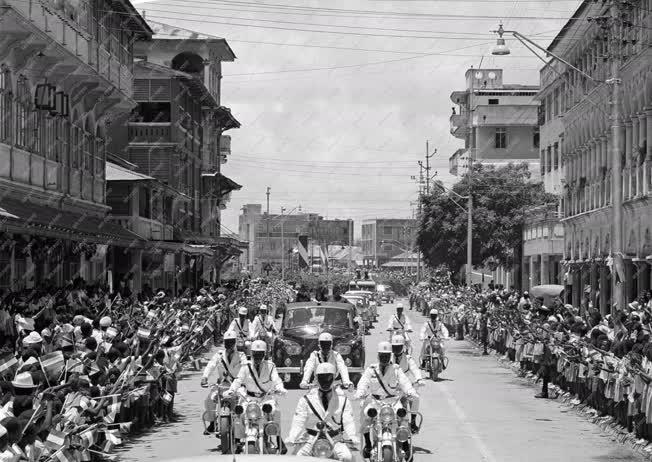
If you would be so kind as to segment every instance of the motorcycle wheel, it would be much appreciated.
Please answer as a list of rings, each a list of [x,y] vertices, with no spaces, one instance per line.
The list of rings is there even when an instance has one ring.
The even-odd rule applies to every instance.
[[[259,453],[258,448],[256,442],[252,441],[248,441],[246,447],[246,454],[257,454]]]
[[[430,361],[430,376],[431,380],[436,381],[438,380],[438,376],[440,372],[440,362],[439,358],[433,357],[432,357]]]
[[[394,453],[393,448],[385,446],[382,450],[382,462],[395,462],[394,459]]]
[[[228,417],[220,417],[220,425],[219,434],[221,445],[221,450],[222,454],[230,454],[233,452],[232,447],[231,431],[229,419]]]

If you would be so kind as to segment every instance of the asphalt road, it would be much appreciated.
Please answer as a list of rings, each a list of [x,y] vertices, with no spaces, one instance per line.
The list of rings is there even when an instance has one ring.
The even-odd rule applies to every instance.
[[[438,383],[428,381],[421,391],[421,411],[424,415],[424,423],[420,433],[414,437],[415,461],[523,462],[555,462],[564,461],[585,462],[637,461],[644,460],[624,446],[614,441],[597,427],[555,401],[534,399],[535,390],[523,379],[517,378],[512,371],[499,366],[493,357],[483,357],[470,342],[450,340],[446,346],[450,364]],[[120,448],[118,457],[123,461],[163,460],[213,454],[218,443],[215,438],[202,435],[203,427],[200,419],[205,391],[199,385],[200,372],[191,371],[184,374],[179,386],[175,407],[180,414],[179,421],[159,427],[134,439]],[[377,343],[388,338],[385,330],[389,316],[394,312],[394,305],[385,305],[378,309],[381,315],[378,325],[366,339],[367,363],[374,362]],[[296,403],[303,393],[299,390],[292,390],[280,400],[283,434],[287,434]],[[418,332],[425,319],[419,313],[407,311],[414,327],[413,344],[417,345]]]

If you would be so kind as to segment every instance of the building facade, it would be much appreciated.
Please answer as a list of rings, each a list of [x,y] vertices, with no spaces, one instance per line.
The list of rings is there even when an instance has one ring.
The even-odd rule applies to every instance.
[[[559,61],[552,61],[541,70],[543,115],[545,119],[542,129],[549,145],[542,149],[547,172],[557,170],[561,181],[561,208],[564,231],[564,282],[569,300],[576,305],[592,306],[604,313],[610,312],[614,303],[622,304],[633,299],[650,288],[652,253],[652,176],[652,144],[648,141],[652,130],[652,53],[651,48],[652,2],[646,0],[639,2],[643,7],[620,11],[618,15],[630,25],[620,35],[617,23],[603,28],[600,23],[586,21],[590,17],[610,16],[610,8],[618,7],[618,2],[596,3],[585,0],[550,45],[549,50],[590,76],[591,80]],[[611,85],[607,82],[612,75],[611,60],[616,55],[619,59],[621,104],[616,106],[622,123],[612,129],[610,117]],[[613,216],[612,160],[614,155],[621,156],[623,169],[618,173],[622,179],[622,221],[615,224]],[[622,293],[619,298],[614,294],[613,259],[620,251],[624,256]],[[616,226],[622,234],[622,249],[613,249],[612,232]],[[612,142],[613,131],[618,131],[622,144],[616,148]]]
[[[280,271],[281,266],[285,263],[285,269],[305,267],[314,264],[325,270],[328,264],[328,247],[333,245],[346,246],[352,242],[353,228],[354,224],[352,220],[334,219],[326,219],[315,213],[295,213],[274,215],[263,213],[261,204],[245,204],[242,209],[242,213],[239,217],[239,235],[241,240],[248,242],[247,256],[242,255],[242,266],[257,274],[268,271]]]
[[[139,236],[105,219],[109,209],[106,204],[106,165],[108,130],[120,114],[129,112],[135,105],[133,98],[133,47],[137,43],[151,39],[152,31],[129,1],[81,0],[74,2],[42,1],[0,0],[0,189],[3,193],[0,199],[0,287],[18,289],[51,283],[58,286],[80,277],[89,282],[112,285],[112,255],[137,253],[146,244]]]
[[[369,219],[362,222],[360,243],[362,248],[363,256],[363,264],[368,267],[372,267],[379,268],[395,256],[405,252],[410,251],[415,247],[415,240],[417,229],[417,222],[413,219],[378,219]]]
[[[470,69],[465,72],[466,89],[451,93],[451,100],[456,105],[450,118],[450,133],[457,138],[464,140],[464,148],[457,151],[449,158],[449,169],[452,175],[460,175],[465,172],[470,158],[475,162],[487,163],[498,166],[510,163],[528,162],[532,171],[538,168],[539,148],[538,109],[539,103],[534,99],[538,90],[537,86],[509,84],[503,83],[503,69]]]
[[[110,219],[154,243],[139,257],[143,283],[153,288],[178,289],[197,286],[205,282],[217,282],[222,264],[228,259],[239,254],[238,243],[221,236],[220,211],[226,206],[231,192],[242,187],[222,173],[222,167],[230,153],[230,139],[222,135],[225,131],[240,126],[229,110],[221,105],[221,62],[234,60],[235,56],[224,39],[200,38],[196,36],[181,37],[178,30],[173,35],[168,26],[152,23],[156,34],[153,40],[135,45],[134,96],[138,106],[114,130],[110,147],[121,157],[117,161],[125,170],[111,181],[113,211]]]

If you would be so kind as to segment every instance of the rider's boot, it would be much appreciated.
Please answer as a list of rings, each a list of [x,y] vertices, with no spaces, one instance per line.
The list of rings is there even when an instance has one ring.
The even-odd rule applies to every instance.
[[[364,446],[362,450],[362,455],[364,459],[369,459],[371,455],[371,451],[372,447],[371,443],[370,434],[369,432],[365,432],[363,435],[364,439]]]
[[[215,426],[214,421],[211,421],[209,425],[206,428],[204,432],[204,435],[209,435],[215,432]]]
[[[413,461],[412,456],[410,449],[410,445],[408,441],[402,443],[402,448],[405,455],[405,461],[409,462]]]
[[[441,355],[440,360],[442,366],[442,370],[446,370],[447,367],[445,363],[443,355],[442,357]]]
[[[418,432],[419,430],[419,428],[416,422],[417,415],[416,414],[412,414],[411,417],[410,429],[413,434]]]

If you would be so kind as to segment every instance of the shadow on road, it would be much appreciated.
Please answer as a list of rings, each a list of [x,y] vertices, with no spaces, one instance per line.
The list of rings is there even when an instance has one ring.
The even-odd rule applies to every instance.
[[[414,454],[434,454],[429,449],[423,448],[417,446],[413,446],[413,450]]]

